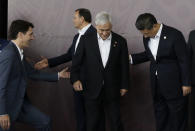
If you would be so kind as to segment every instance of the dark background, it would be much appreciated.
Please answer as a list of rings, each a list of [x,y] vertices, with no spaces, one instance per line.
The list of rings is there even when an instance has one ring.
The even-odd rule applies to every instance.
[[[7,19],[8,7],[7,9],[8,5],[8,1],[6,0],[0,0],[0,18],[1,16],[0,21],[0,38],[7,38]]]
[[[194,15],[195,9],[195,0],[123,0],[47,0],[0,0],[0,38],[6,38],[7,34],[7,22],[10,26],[11,21],[18,19],[22,19],[30,21],[35,25],[34,31],[35,33],[35,39],[31,44],[30,48],[25,50],[25,54],[32,60],[32,66],[36,61],[40,60],[40,56],[44,56],[50,58],[61,54],[67,51],[68,47],[70,46],[74,35],[77,31],[73,28],[72,20],[75,9],[83,7],[91,10],[93,17],[100,11],[106,11],[110,13],[112,17],[113,29],[116,32],[124,36],[128,40],[129,53],[135,53],[143,51],[142,36],[136,29],[134,25],[136,18],[140,13],[149,12],[153,13],[159,21],[174,27],[182,31],[187,41],[189,32],[193,29],[195,29],[195,19]],[[150,88],[149,73],[148,63],[135,66],[130,66],[131,85],[128,93],[125,97],[121,98],[121,114],[123,123],[126,131],[155,131],[155,124],[152,103]],[[72,87],[69,80],[62,80],[57,83],[42,82],[36,81],[29,81],[29,86],[27,91],[30,99],[34,105],[47,114],[50,115],[53,121],[53,131],[75,131],[75,119],[73,97]],[[32,127],[23,124],[17,123],[16,127],[16,131],[33,131]],[[70,66],[71,62],[52,69],[47,69],[43,71],[55,72],[60,70],[66,66]]]

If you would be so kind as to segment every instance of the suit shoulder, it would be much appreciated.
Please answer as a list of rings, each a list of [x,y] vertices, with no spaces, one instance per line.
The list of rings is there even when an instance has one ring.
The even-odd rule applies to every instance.
[[[11,58],[9,59],[14,58],[15,54],[14,49],[11,44],[9,44],[2,50],[1,51],[0,56],[6,58],[6,59]]]
[[[189,36],[194,37],[195,35],[195,30],[194,30],[190,31],[190,32]]]
[[[192,44],[191,45],[193,44],[194,46],[193,42],[194,44],[195,38],[195,30],[192,30],[189,35],[188,40],[188,44]]]
[[[164,25],[167,31],[178,34],[182,35],[182,32],[179,30],[175,28],[170,26]]]
[[[162,26],[165,27],[164,31],[162,32],[166,32],[167,35],[170,35],[168,36],[175,40],[180,39],[184,39],[185,42],[185,39],[183,33],[179,30],[173,27],[168,26],[164,25]]]
[[[97,32],[92,32],[90,33],[89,33],[85,35],[84,35],[81,37],[85,40],[90,39],[95,39],[93,38],[97,37]]]
[[[122,36],[114,32],[112,32],[112,37],[117,40],[124,42],[128,41]]]
[[[98,31],[96,29],[93,25],[91,25],[88,30],[91,32],[89,33],[93,33]]]

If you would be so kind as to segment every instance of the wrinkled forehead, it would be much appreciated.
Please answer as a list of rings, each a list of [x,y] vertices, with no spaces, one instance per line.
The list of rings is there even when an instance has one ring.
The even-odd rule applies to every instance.
[[[108,22],[108,23],[100,25],[96,25],[97,30],[98,29],[102,29],[105,30],[113,28],[112,27],[112,26],[110,22]]]

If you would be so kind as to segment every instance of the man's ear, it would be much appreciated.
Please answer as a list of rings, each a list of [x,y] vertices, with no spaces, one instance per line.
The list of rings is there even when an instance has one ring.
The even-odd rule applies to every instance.
[[[86,22],[85,21],[84,17],[82,15],[81,18],[82,23]]]
[[[111,26],[110,28],[112,31],[112,24],[109,26]]]
[[[158,24],[154,24],[153,27],[154,28],[158,27]]]
[[[22,38],[23,34],[22,32],[18,32],[17,37],[18,38]]]

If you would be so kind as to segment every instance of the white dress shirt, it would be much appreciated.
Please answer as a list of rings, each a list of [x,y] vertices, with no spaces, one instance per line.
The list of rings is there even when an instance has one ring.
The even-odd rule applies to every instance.
[[[150,38],[149,42],[148,43],[149,49],[150,49],[153,56],[156,61],[156,58],[158,50],[160,39],[161,34],[163,26],[163,24],[161,24],[159,29],[157,33],[154,38]],[[130,63],[133,64],[133,60],[130,54]]]
[[[102,60],[103,66],[105,67],[107,63],[109,56],[110,52],[111,44],[112,35],[110,33],[110,36],[105,40],[102,39],[99,35],[100,34],[97,34],[98,42],[99,47]]]
[[[85,34],[85,33],[89,28],[91,25],[92,24],[88,24],[88,25],[84,27],[80,30],[78,30],[79,35],[77,39],[75,47],[75,51],[73,52],[76,52],[76,50],[80,41],[81,36]]]
[[[159,29],[157,33],[154,38],[150,38],[149,42],[148,43],[149,49],[150,49],[153,56],[156,61],[156,58],[158,50],[160,38],[163,26],[162,24],[161,24]],[[157,75],[157,73],[158,75],[157,70],[155,74]]]
[[[161,24],[159,29],[157,33],[154,38],[150,38],[149,42],[148,43],[149,49],[150,49],[153,56],[156,61],[156,58],[159,45],[160,38],[162,30],[163,25]]]

